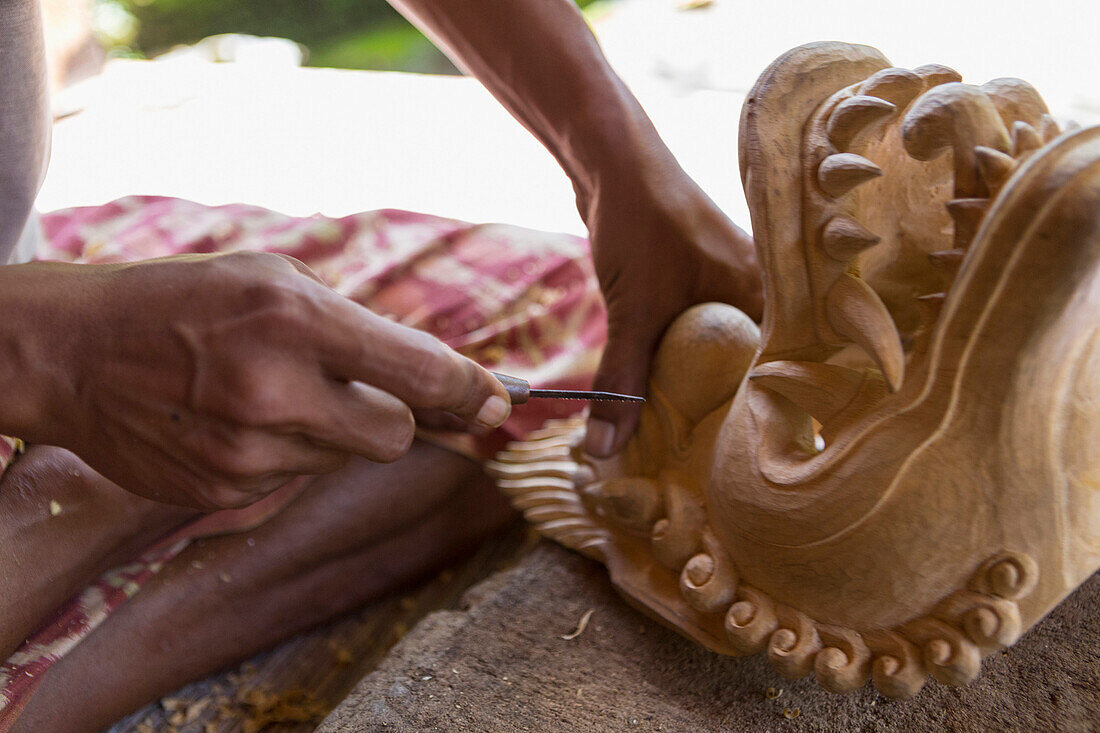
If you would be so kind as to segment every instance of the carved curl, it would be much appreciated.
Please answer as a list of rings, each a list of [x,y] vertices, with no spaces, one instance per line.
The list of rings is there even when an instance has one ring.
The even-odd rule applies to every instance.
[[[680,577],[680,589],[686,601],[695,609],[705,613],[715,613],[728,606],[733,599],[737,588],[737,574],[732,562],[709,528],[703,532],[703,552],[692,557],[684,567]]]
[[[871,676],[876,689],[885,696],[897,699],[905,699],[911,697],[921,690],[929,673],[925,667],[920,649],[900,635],[892,631],[877,631],[864,634],[865,640],[874,655]]]
[[[690,493],[677,483],[667,482],[662,485],[665,491],[665,504],[667,516],[654,523],[651,534],[651,542],[654,555],[661,564],[670,569],[680,571],[699,549],[702,539],[702,532],[706,522],[706,512],[690,494]]]
[[[648,531],[661,511],[662,501],[658,486],[653,480],[642,477],[623,477],[594,482],[583,489],[584,495],[595,507],[599,515],[619,526],[636,531]]]
[[[777,672],[785,678],[796,679],[808,675],[813,669],[815,656],[822,648],[822,642],[813,621],[806,615],[790,607],[778,606],[777,615],[779,628],[772,634],[768,643],[767,654]]]
[[[753,654],[762,651],[778,624],[773,602],[769,596],[749,586],[742,584],[736,590],[736,602],[731,605],[726,615],[724,626],[730,645],[741,654]]]
[[[921,648],[923,658],[933,677],[943,684],[958,686],[968,684],[976,678],[980,669],[980,652],[977,646],[963,635],[961,631],[939,619],[927,616],[915,620],[902,627],[902,633]]]
[[[817,627],[825,646],[817,655],[814,661],[814,673],[820,685],[830,692],[841,693],[852,691],[865,684],[870,674],[871,664],[871,652],[858,632],[850,629],[822,624]]]
[[[964,631],[971,641],[984,650],[995,650],[1009,646],[1017,640],[1021,632],[1021,619],[1016,603],[1002,598],[968,591],[959,591],[945,598],[933,611],[933,615]]]
[[[975,592],[989,594],[1010,600],[1017,600],[1029,594],[1036,584],[1038,577],[1038,568],[1036,563],[1029,555],[1006,551],[992,557],[982,563],[969,582],[968,587]]]

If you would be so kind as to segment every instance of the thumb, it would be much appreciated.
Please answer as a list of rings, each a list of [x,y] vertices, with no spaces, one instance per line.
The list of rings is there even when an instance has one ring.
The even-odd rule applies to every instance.
[[[609,323],[609,336],[592,389],[634,395],[645,395],[650,361],[656,344],[656,337],[648,334],[642,336],[633,329],[617,328]],[[641,414],[641,405],[631,403],[605,402],[592,402],[585,442],[585,451],[596,458],[606,458],[620,451],[636,430]]]

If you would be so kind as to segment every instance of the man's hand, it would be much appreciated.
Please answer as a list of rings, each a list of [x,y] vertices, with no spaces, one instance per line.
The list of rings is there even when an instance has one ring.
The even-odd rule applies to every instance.
[[[389,0],[423,30],[461,66],[482,81],[495,97],[547,147],[573,181],[581,215],[589,227],[598,276],[609,307],[609,340],[594,388],[638,394],[644,391],[649,361],[663,330],[687,307],[710,299],[728,302],[757,318],[761,309],[761,287],[752,239],[735,227],[680,169],[631,93],[611,69],[573,0]],[[621,449],[634,431],[640,413],[636,406],[594,403],[585,448],[594,455],[607,456]]]
[[[607,145],[607,155],[626,159],[605,164],[593,194],[577,196],[581,214],[589,228],[596,270],[608,306],[608,339],[593,389],[644,395],[651,358],[664,331],[681,312],[698,303],[717,301],[735,305],[757,320],[762,312],[762,287],[752,238],[733,224],[678,166],[645,119],[638,128],[651,137],[647,144],[631,143],[628,137]],[[599,401],[592,406],[585,446],[593,456],[606,457],[620,451],[635,430],[641,411],[638,405]]]
[[[324,286],[299,262],[279,255],[242,253],[152,260],[130,265],[85,266],[40,264],[3,268],[21,294],[24,329],[21,338],[26,397],[5,411],[3,430],[40,442],[68,447],[108,478],[134,493],[159,501],[210,509],[248,505],[299,475],[330,472],[343,465],[352,453],[385,463],[403,456],[414,438],[413,410],[444,410],[483,428],[500,426],[511,410],[506,391],[491,374],[428,334],[403,327],[374,314]]]

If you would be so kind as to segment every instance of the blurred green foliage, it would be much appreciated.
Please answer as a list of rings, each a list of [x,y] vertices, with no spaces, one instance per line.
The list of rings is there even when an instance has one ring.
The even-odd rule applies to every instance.
[[[455,68],[432,44],[383,0],[96,0],[98,16],[106,20],[101,35],[114,52],[123,55],[153,56],[180,44],[191,44],[211,35],[237,33],[288,38],[308,48],[308,65],[363,69],[386,69],[455,74]],[[582,8],[594,0],[578,0]]]

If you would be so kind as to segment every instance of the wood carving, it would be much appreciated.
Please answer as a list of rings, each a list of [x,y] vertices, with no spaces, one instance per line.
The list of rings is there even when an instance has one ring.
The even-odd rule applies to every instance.
[[[975,679],[983,656],[1010,645],[1100,565],[1100,128],[1061,132],[1034,88],[1015,78],[968,86],[942,65],[900,70],[870,47],[828,43],[794,48],[766,70],[747,99],[740,128],[741,170],[766,283],[766,309],[761,329],[733,307],[710,303],[690,309],[670,328],[656,356],[641,428],[622,455],[602,463],[582,454],[580,420],[555,422],[504,451],[491,466],[502,488],[542,533],[607,565],[614,584],[635,603],[711,650],[737,655],[765,652],[779,673],[793,678],[813,674],[831,692],[852,691],[870,679],[888,697],[910,697],[931,677],[955,686]]]

